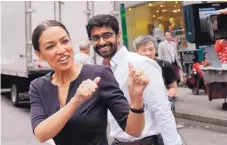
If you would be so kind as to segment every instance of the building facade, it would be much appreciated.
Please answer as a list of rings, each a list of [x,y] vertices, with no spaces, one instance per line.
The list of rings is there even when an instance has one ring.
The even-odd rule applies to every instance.
[[[202,1],[161,1],[129,1],[125,2],[125,1],[116,2],[116,5],[118,5],[118,7],[122,4],[124,4],[125,12],[126,23],[127,35],[128,46],[129,50],[134,51],[133,45],[132,44],[134,39],[140,35],[145,34],[149,34],[155,37],[157,41],[157,44],[164,39],[164,32],[167,31],[171,31],[173,35],[173,36],[179,43],[179,49],[184,49],[188,48],[191,49],[195,49],[195,45],[193,44],[189,44],[185,38],[183,10],[183,6],[186,5],[194,3],[202,3]]]

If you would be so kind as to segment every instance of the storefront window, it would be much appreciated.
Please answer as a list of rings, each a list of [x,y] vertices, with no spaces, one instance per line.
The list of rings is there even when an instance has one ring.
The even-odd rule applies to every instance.
[[[160,1],[156,2],[151,2],[137,6],[128,8],[125,9],[126,15],[127,30],[128,38],[128,45],[130,50],[134,52],[134,49],[132,45],[134,39],[140,35],[145,34],[149,34],[155,37],[157,41],[157,44],[164,40],[164,32],[168,30],[172,32],[174,38],[178,43],[179,41],[179,49],[183,49],[187,47],[187,44],[184,33],[184,20],[182,10],[183,12],[182,6],[182,2],[178,1],[178,2],[173,1],[167,2],[163,1]]]

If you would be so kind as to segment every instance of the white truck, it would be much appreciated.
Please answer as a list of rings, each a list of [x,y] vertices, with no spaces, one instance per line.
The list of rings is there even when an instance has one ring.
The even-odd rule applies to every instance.
[[[89,19],[94,15],[102,13],[111,14],[117,17],[119,16],[118,11],[115,11],[118,4],[112,1],[99,2],[85,1],[75,1],[77,2],[69,1],[65,2],[57,1],[51,1],[46,2],[42,1],[28,1],[24,2],[22,1],[14,2],[10,1],[1,2],[1,63],[1,82],[2,88],[11,88],[11,99],[14,106],[17,106],[24,101],[30,100],[27,94],[29,87],[31,81],[36,78],[46,74],[46,73],[51,71],[51,68],[46,63],[39,60],[35,54],[33,49],[31,40],[32,32],[39,22],[46,20],[57,20],[61,22],[65,25],[69,32],[72,39],[75,54],[78,50],[78,45],[80,41],[88,40],[88,38],[85,27]],[[93,50],[91,55],[95,56]]]

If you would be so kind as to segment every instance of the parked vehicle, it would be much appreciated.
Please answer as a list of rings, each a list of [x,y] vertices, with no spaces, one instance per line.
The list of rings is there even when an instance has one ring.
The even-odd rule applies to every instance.
[[[51,71],[50,66],[46,63],[39,60],[36,55],[32,47],[32,43],[31,38],[32,33],[37,24],[45,20],[57,20],[61,22],[66,26],[69,31],[72,41],[74,49],[74,52],[78,52],[78,45],[80,41],[88,40],[85,27],[89,19],[94,15],[101,13],[117,14],[114,10],[115,6],[115,2],[110,1],[102,2],[95,2],[79,1],[75,2],[71,1],[66,2],[56,1],[50,1],[46,2],[42,1],[20,1],[16,2],[8,1],[2,1],[1,4],[1,32],[2,30],[1,37],[1,75],[2,81],[1,79],[2,88],[11,88],[11,99],[14,106],[18,106],[21,102],[29,100],[28,93],[30,82],[36,78],[46,74]],[[94,56],[94,52],[90,55]]]

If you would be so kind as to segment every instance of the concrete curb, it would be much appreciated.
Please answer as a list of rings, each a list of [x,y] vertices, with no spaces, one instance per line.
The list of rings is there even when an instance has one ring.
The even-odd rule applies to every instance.
[[[227,127],[227,116],[225,119],[217,118],[206,116],[205,116],[194,114],[179,112],[175,112],[174,116],[180,118],[191,120],[201,122],[212,124],[217,125],[223,126]]]

